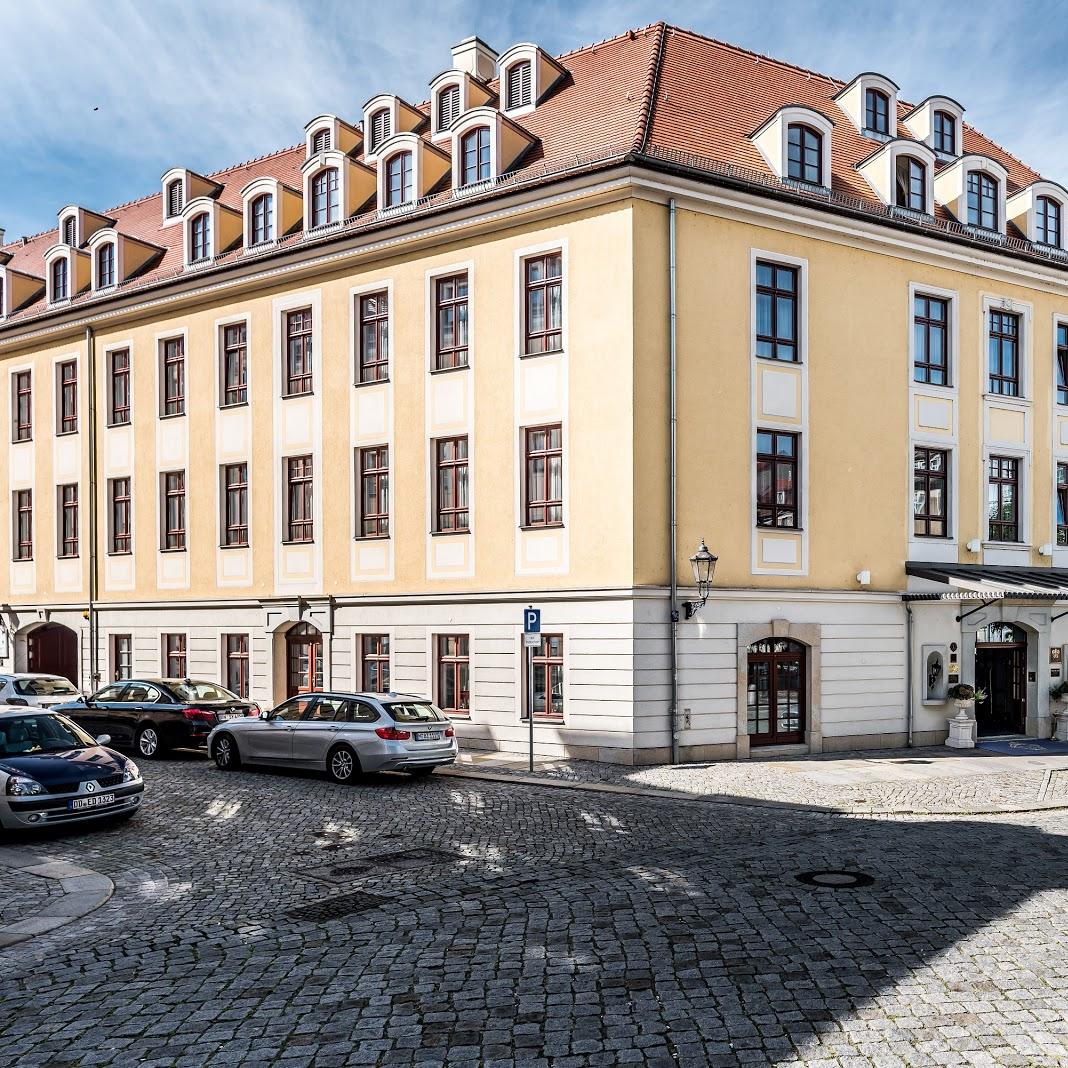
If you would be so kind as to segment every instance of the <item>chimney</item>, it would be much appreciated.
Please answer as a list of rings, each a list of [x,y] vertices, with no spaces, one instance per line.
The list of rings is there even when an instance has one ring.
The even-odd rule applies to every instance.
[[[487,82],[495,78],[498,53],[475,35],[465,39],[452,48],[453,67],[468,73],[480,81]]]

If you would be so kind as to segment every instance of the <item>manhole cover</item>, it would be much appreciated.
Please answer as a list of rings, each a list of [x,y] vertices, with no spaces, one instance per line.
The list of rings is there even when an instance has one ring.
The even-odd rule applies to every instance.
[[[288,917],[295,920],[314,923],[323,923],[349,915],[373,910],[387,903],[388,899],[368,893],[350,893],[330,897],[306,906],[301,906],[288,911]]]
[[[368,856],[360,856],[305,870],[301,874],[329,882],[344,883],[375,874],[402,872],[430,865],[453,864],[460,858],[455,853],[429,848],[414,848],[402,851]]]
[[[833,870],[800,873],[795,878],[804,884],[822,888],[841,889],[846,889],[869,886],[874,882],[874,878],[868,874],[855,871]]]

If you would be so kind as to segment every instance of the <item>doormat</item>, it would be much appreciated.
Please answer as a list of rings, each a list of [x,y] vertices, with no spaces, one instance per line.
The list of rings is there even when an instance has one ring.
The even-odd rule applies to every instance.
[[[1068,755],[1068,743],[1054,740],[1033,738],[1005,739],[986,739],[980,738],[977,742],[977,748],[1003,755],[1018,756],[1053,755]]]

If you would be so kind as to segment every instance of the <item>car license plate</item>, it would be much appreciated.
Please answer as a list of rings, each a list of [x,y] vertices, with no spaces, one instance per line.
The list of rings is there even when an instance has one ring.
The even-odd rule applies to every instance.
[[[418,732],[414,734],[414,739],[420,741],[433,741],[440,740],[442,736],[440,732]]]
[[[225,712],[217,714],[217,717],[220,722],[245,718],[243,713],[237,712]]]
[[[115,794],[104,794],[73,799],[70,802],[70,810],[80,810],[107,806],[113,804],[115,800]]]

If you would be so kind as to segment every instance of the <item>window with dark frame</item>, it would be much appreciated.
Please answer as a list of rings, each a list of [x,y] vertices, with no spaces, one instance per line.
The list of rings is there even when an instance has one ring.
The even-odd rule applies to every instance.
[[[436,531],[453,533],[469,531],[468,488],[468,438],[464,436],[437,440],[435,444],[436,470]]]
[[[1061,203],[1049,197],[1042,196],[1036,199],[1036,237],[1040,243],[1058,248],[1062,247],[1061,234]]]
[[[64,257],[53,262],[51,270],[52,292],[52,301],[57,302],[67,299],[69,295],[68,274],[68,260]]]
[[[130,404],[131,399],[130,388],[130,366],[129,349],[113,350],[109,355],[109,379],[108,426],[129,425],[131,411]]]
[[[185,414],[185,366],[184,337],[178,337],[162,341],[163,396],[162,416],[179,416]]]
[[[57,365],[57,392],[58,396],[57,431],[59,435],[74,433],[78,431],[78,395],[77,360],[66,360]]]
[[[991,309],[989,321],[988,348],[989,376],[988,388],[990,393],[1008,396],[1020,396],[1020,366],[1019,359],[1020,315]]]
[[[531,355],[562,351],[562,252],[553,252],[527,258],[524,262],[524,355]]]
[[[314,527],[313,496],[313,459],[310,455],[285,458],[286,502],[286,541],[294,543],[304,543],[313,541]]]
[[[161,641],[162,651],[162,675],[168,679],[183,679],[187,677],[187,652],[186,635],[182,633],[168,633],[162,635]]]
[[[1057,527],[1056,534],[1058,547],[1068,546],[1068,463],[1057,463],[1056,486]]]
[[[32,376],[29,370],[15,372],[12,376],[12,425],[13,429],[12,440],[17,443],[32,440]]]
[[[312,155],[331,150],[332,144],[332,132],[330,128],[326,127],[315,132],[312,139],[311,151]]]
[[[370,118],[370,129],[369,148],[373,152],[391,135],[391,113],[389,108],[380,108]]]
[[[1057,404],[1068,405],[1068,323],[1057,323],[1057,349],[1056,353],[1057,373]]]
[[[224,675],[226,688],[243,699],[247,699],[249,695],[249,636],[245,633],[239,634],[227,634],[223,636],[224,650]]]
[[[456,84],[443,88],[438,95],[437,106],[437,130],[442,131],[448,129],[460,114],[460,88]]]
[[[470,711],[470,677],[469,636],[465,634],[436,635],[437,683],[437,702],[442,711],[451,716],[468,716]]]
[[[32,490],[24,489],[13,492],[14,537],[13,558],[17,561],[24,561],[33,559],[33,523]]]
[[[389,636],[384,634],[366,634],[360,636],[361,691],[367,693],[388,693],[390,689]]]
[[[183,183],[182,179],[175,179],[168,185],[167,196],[168,217],[172,218],[181,214],[184,204],[183,187]]]
[[[944,386],[950,385],[949,370],[949,316],[950,308],[948,300],[917,293],[914,299],[914,380],[921,383]]]
[[[286,349],[285,378],[285,396],[305,395],[311,393],[313,388],[313,329],[312,308],[286,312],[285,321]]]
[[[389,450],[387,445],[357,449],[359,490],[358,491],[359,513],[357,537],[368,538],[389,536]]]
[[[790,179],[818,186],[823,186],[822,134],[805,124],[791,124],[788,129],[787,175]]]
[[[973,171],[968,174],[967,189],[967,220],[969,224],[990,230],[997,230],[999,222],[998,207],[999,184],[996,179],[981,171]]]
[[[952,155],[956,155],[956,121],[953,116],[943,110],[935,110],[933,118],[933,141],[935,150],[944,153]]]
[[[757,431],[756,481],[758,526],[797,529],[799,525],[799,434],[761,429]]]
[[[68,216],[63,223],[63,243],[72,247],[76,245],[77,224],[77,220],[75,216]]]
[[[131,507],[130,480],[127,476],[109,480],[109,501],[110,523],[109,551],[110,555],[122,555],[131,553]]]
[[[211,244],[210,239],[211,233],[209,213],[205,212],[194,217],[190,223],[190,262],[194,263],[209,259],[211,255]]]
[[[465,186],[489,179],[491,175],[490,128],[482,126],[471,130],[461,138],[461,184]]]
[[[223,525],[222,526],[224,547],[242,547],[248,545],[248,463],[235,463],[222,466]]]
[[[101,289],[110,287],[115,284],[115,243],[109,242],[101,246],[97,253],[97,287]]]
[[[506,109],[510,110],[529,105],[532,101],[532,65],[528,59],[514,64],[508,69],[506,77]]]
[[[468,323],[469,309],[468,274],[463,273],[435,279],[434,287],[435,303],[435,335],[434,370],[444,370],[468,366]]]
[[[318,173],[312,180],[312,198],[311,227],[316,227],[338,222],[340,209],[339,192],[339,177],[337,168],[326,168]]]
[[[186,546],[186,492],[184,471],[164,472],[161,476],[163,526],[161,542],[161,550],[184,550]]]
[[[526,526],[553,526],[562,524],[562,428],[560,424],[525,429],[525,509],[524,522]]]
[[[888,135],[890,131],[889,108],[890,103],[888,95],[879,89],[869,88],[865,92],[865,130],[879,134]]]
[[[533,674],[532,686],[526,689],[533,689],[533,714],[535,719],[543,718],[558,720],[563,718],[563,677],[564,659],[562,634],[542,633],[540,646],[534,650],[531,662]],[[530,695],[528,691],[524,700],[526,719],[530,712]]]
[[[407,203],[412,200],[413,188],[412,184],[413,168],[413,154],[409,151],[403,151],[392,155],[387,162],[385,185],[385,207],[392,207]]]
[[[66,484],[58,487],[58,505],[60,514],[58,556],[62,558],[76,558],[79,554],[79,515],[78,484]]]
[[[787,362],[798,362],[800,356],[798,348],[798,310],[799,268],[778,263],[758,261],[756,265],[756,356]]]
[[[913,505],[914,523],[913,532],[916,537],[949,537],[949,454],[947,450],[925,447],[914,447],[914,498]]]
[[[251,226],[251,244],[255,246],[271,240],[273,233],[273,195],[268,192],[255,198],[250,206]]]
[[[899,154],[896,159],[896,206],[923,213],[927,213],[926,186],[926,166],[919,160],[912,156]]]
[[[132,678],[133,655],[132,642],[132,634],[112,634],[111,639],[112,665],[112,681],[120,681]]]
[[[222,328],[222,365],[221,369],[222,387],[222,406],[229,406],[247,403],[247,323],[228,324]]]
[[[379,292],[357,296],[359,325],[359,365],[357,371],[357,382],[362,383],[389,380],[389,308],[388,291],[384,290]]]
[[[1010,457],[990,456],[988,463],[988,498],[989,540],[1000,542],[1019,542],[1019,459]]]

